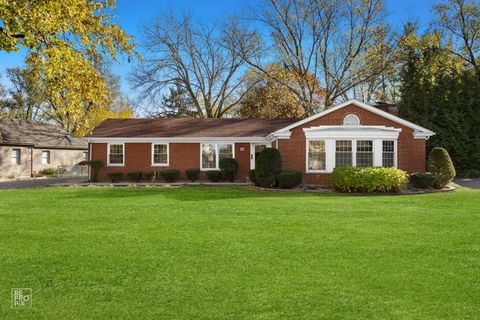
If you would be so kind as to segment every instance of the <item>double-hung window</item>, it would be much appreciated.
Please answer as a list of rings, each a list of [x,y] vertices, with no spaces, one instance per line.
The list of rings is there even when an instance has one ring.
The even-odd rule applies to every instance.
[[[308,171],[321,171],[326,169],[326,162],[325,141],[323,140],[309,140],[308,143]]]
[[[14,165],[20,165],[21,163],[21,150],[19,149],[12,149],[12,154],[11,163]]]
[[[205,170],[214,169],[218,169],[220,160],[226,158],[234,158],[233,149],[233,144],[209,144],[201,144],[201,169]]]
[[[122,166],[124,163],[124,145],[122,144],[109,144],[108,155],[108,165],[118,166]]]
[[[392,140],[384,140],[382,143],[382,166],[385,167],[394,167],[395,165],[395,152],[394,141]]]
[[[357,140],[356,143],[356,166],[359,167],[372,167],[373,165],[373,141],[371,140]]]
[[[353,165],[352,160],[352,141],[350,140],[336,140],[336,144],[335,163],[336,167],[352,166]]]
[[[168,159],[168,150],[169,148],[168,144],[153,144],[152,149],[152,163],[153,165],[164,166],[168,166],[169,162]]]
[[[50,151],[46,150],[47,151],[42,151],[42,156],[41,163],[44,165],[50,164]]]

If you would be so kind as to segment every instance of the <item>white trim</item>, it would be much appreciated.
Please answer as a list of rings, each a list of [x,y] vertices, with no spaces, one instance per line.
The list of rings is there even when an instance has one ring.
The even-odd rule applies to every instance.
[[[110,167],[124,167],[125,165],[125,152],[126,152],[124,143],[107,143],[107,166]],[[110,145],[122,145],[122,163],[120,164],[111,164],[110,161]]]
[[[434,132],[425,128],[408,121],[372,106],[366,104],[356,100],[352,99],[316,114],[280,129],[271,134],[273,135],[282,134],[294,128],[314,120],[352,104],[371,112],[415,130],[415,131],[423,134],[423,138],[427,138],[435,134]],[[419,134],[416,135],[420,138]]]
[[[403,129],[381,126],[359,126],[324,126],[305,128],[303,130],[307,139],[324,139],[328,138],[345,139],[393,139],[398,139],[399,134]]]
[[[169,165],[170,152],[169,151],[169,144],[168,142],[166,143],[151,143],[151,167],[168,167]],[[154,146],[156,145],[166,145],[167,147],[167,162],[166,164],[162,164],[154,163]]]
[[[89,137],[85,138],[90,142],[95,143],[109,143],[113,144],[128,143],[159,143],[157,144],[166,143],[250,143],[248,142],[268,143],[269,141],[264,137],[157,137],[137,137],[139,138],[131,137]]]
[[[271,141],[270,143],[250,143],[250,170],[255,169],[255,163],[256,159],[254,159],[255,155],[255,145],[265,145],[267,149],[272,147]]]
[[[203,171],[209,171],[220,170],[219,167],[219,160],[218,145],[219,145],[225,144],[232,145],[232,158],[235,159],[235,143],[231,142],[206,142],[204,143],[199,143],[200,153],[200,170]],[[205,144],[211,144],[215,145],[215,168],[203,168],[202,153],[202,145],[204,145]]]

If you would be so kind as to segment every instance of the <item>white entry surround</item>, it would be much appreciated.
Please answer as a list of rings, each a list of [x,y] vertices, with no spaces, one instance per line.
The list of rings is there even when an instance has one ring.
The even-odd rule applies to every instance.
[[[306,143],[305,147],[306,153],[306,173],[331,173],[335,167],[336,140],[352,140],[352,154],[353,152],[352,163],[356,167],[356,156],[355,158],[356,142],[359,140],[369,140],[373,141],[373,166],[378,167],[382,167],[382,153],[383,151],[382,144],[384,140],[394,141],[394,165],[396,168],[398,155],[397,150],[397,143],[398,137],[402,129],[383,126],[364,126],[357,122],[353,121],[354,115],[347,115],[344,120],[344,125],[338,126],[322,126],[306,128],[303,129],[306,139]],[[308,162],[309,142],[313,140],[321,140],[325,141],[325,170],[312,170],[308,168]]]

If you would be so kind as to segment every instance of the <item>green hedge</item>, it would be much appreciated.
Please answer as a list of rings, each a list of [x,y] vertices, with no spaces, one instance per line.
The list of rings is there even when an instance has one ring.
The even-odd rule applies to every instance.
[[[336,167],[331,175],[331,182],[334,189],[341,192],[395,192],[405,188],[408,181],[408,175],[403,171],[393,168],[378,168]]]
[[[219,161],[219,166],[223,176],[226,180],[232,182],[234,181],[234,177],[238,169],[238,165],[235,159],[231,158],[224,158]]]
[[[144,179],[149,182],[154,182],[155,178],[156,175],[154,171],[149,171],[151,172],[145,172],[143,175]]]
[[[120,182],[118,181],[122,180],[124,174],[121,172],[110,172],[106,174],[110,179],[112,183],[116,182]]]
[[[447,151],[443,148],[436,147],[431,150],[427,164],[428,171],[432,173],[435,178],[435,182],[434,187],[440,189],[444,187],[452,181],[456,174],[455,168],[449,155]]]
[[[288,189],[296,187],[302,183],[302,173],[299,171],[282,171],[278,176],[278,186],[279,188]]]
[[[415,188],[426,189],[433,187],[435,183],[435,177],[430,173],[414,173],[410,175],[410,181],[411,183]]]
[[[87,162],[91,169],[91,176],[90,178],[91,182],[98,182],[98,177],[99,171],[103,166],[104,168],[104,164],[102,161],[98,160],[92,160]]]
[[[212,171],[207,171],[205,172],[208,179],[209,180],[213,182],[217,182],[222,178],[222,174],[221,171],[217,170],[210,170]]]
[[[198,180],[200,173],[200,169],[196,168],[194,169],[188,169],[185,171],[188,179],[193,182],[193,181]]]
[[[180,176],[180,170],[172,169],[170,170],[166,170],[159,172],[160,176],[167,182],[174,182],[178,180]]]
[[[133,171],[135,172],[129,172],[127,175],[129,181],[136,182],[140,181],[142,176],[142,173],[138,171]]]
[[[255,169],[251,169],[250,171],[249,169],[249,178],[250,182],[255,183],[256,179],[255,178]]]
[[[256,161],[255,168],[255,185],[266,188],[271,188],[276,186],[278,174],[281,172],[282,167],[282,163],[280,154],[278,150],[273,148],[266,148],[261,151]]]
[[[53,175],[57,173],[57,170],[54,168],[47,168],[42,170],[41,169],[40,174],[45,175]]]

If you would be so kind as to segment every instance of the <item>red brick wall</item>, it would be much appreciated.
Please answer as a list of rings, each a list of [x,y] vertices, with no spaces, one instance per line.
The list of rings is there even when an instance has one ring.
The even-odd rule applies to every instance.
[[[151,166],[151,143],[125,143],[125,163],[123,167],[105,167],[100,170],[98,178],[102,181],[108,181],[107,172],[123,172],[126,178],[127,173],[135,171],[147,172],[152,171],[159,171],[171,169],[177,169],[181,171],[181,180],[187,180],[185,170],[192,168],[200,168],[200,143],[169,143],[169,166]],[[235,157],[239,166],[236,179],[242,180],[248,177],[248,172],[250,168],[250,143],[235,143]],[[100,160],[107,165],[107,143],[92,143],[92,160]],[[200,180],[206,180],[205,172],[200,175]],[[239,151],[244,146],[245,151]]]
[[[325,125],[342,125],[344,117],[349,114],[354,114],[358,116],[362,125],[383,125],[389,127],[402,128],[397,143],[398,163],[397,167],[408,172],[425,172],[426,160],[425,139],[414,139],[413,134],[413,130],[381,116],[354,105],[350,105],[312,121],[291,130],[292,134],[290,139],[280,139],[277,141],[280,152],[282,156],[282,163],[284,169],[298,170],[304,172],[306,165],[306,141],[303,129],[316,126]],[[304,183],[325,185],[329,185],[329,174],[304,173]]]

